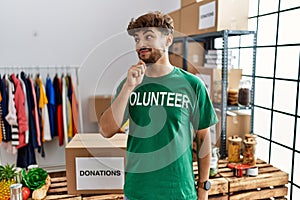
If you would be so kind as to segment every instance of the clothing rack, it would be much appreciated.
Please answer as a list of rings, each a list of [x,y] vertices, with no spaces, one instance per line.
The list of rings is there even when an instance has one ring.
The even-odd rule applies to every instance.
[[[28,70],[32,72],[40,73],[43,72],[41,71],[50,73],[50,71],[52,72],[59,73],[59,72],[63,74],[63,73],[67,74],[68,73],[72,70],[73,71],[75,71],[76,85],[76,91],[79,107],[78,105],[79,113],[79,129],[82,134],[83,130],[83,121],[82,117],[81,100],[80,92],[79,87],[79,72],[80,66],[76,65],[2,65],[4,66],[0,66],[0,73],[3,73],[3,71],[6,73],[12,73],[17,71],[18,72],[24,71],[28,73],[27,69]]]

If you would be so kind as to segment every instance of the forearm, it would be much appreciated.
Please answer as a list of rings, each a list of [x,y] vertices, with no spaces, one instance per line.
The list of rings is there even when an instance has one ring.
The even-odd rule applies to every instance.
[[[208,127],[207,129],[198,130],[196,135],[197,151],[198,170],[199,176],[199,181],[202,182],[208,180],[209,176],[210,163],[211,155],[211,141]]]
[[[199,178],[198,181],[198,200],[207,200],[208,198],[208,191],[200,187],[201,183],[203,183],[209,179],[210,162],[211,156],[211,141],[210,137],[209,128],[206,129],[198,130],[196,134],[197,151],[198,171]]]
[[[132,89],[126,86],[128,85],[124,84],[118,96],[111,105],[102,115],[99,120],[100,131],[103,136],[108,138],[113,136],[114,134],[118,132],[119,128],[122,126],[122,123],[124,115],[130,95]]]
[[[198,182],[204,182],[209,179],[210,162],[211,157],[209,153],[207,156],[206,154],[206,156],[202,158],[198,158],[198,170],[199,178]]]

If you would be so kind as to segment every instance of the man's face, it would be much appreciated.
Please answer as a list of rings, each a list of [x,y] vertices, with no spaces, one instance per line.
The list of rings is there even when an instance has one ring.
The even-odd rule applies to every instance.
[[[139,59],[143,60],[146,64],[153,64],[157,62],[162,56],[168,47],[166,45],[166,35],[164,35],[159,31],[155,28],[146,28],[139,31],[137,31],[134,35],[134,37],[136,45],[136,49]]]

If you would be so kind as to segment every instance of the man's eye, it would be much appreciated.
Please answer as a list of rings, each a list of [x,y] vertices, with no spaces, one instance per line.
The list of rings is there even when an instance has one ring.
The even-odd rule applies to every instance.
[[[134,39],[137,44],[139,41],[139,40],[140,39],[136,38]]]
[[[153,38],[151,35],[147,35],[146,38],[148,40],[149,40]]]

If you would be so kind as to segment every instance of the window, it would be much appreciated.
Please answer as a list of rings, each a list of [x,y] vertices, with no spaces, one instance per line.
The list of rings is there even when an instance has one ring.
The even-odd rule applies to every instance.
[[[300,193],[300,83],[300,36],[300,30],[294,21],[300,18],[300,1],[284,0],[255,0],[250,1],[249,14],[249,29],[257,31],[257,39],[255,84],[254,117],[253,127],[254,133],[258,135],[258,145],[257,149],[258,157],[267,161],[285,171],[289,174],[289,199],[299,199]],[[248,55],[241,55],[241,58]],[[268,147],[268,152],[265,147]]]

